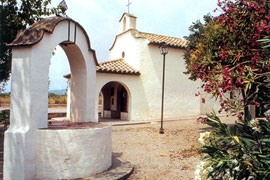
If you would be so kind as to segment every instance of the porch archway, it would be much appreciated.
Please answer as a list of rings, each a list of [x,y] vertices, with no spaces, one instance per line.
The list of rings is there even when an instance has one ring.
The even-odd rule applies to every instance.
[[[130,92],[126,85],[120,82],[115,81],[111,81],[107,83],[101,88],[100,92],[103,96],[100,110],[103,110],[99,113],[100,115],[99,119],[114,119],[129,120],[130,106]]]

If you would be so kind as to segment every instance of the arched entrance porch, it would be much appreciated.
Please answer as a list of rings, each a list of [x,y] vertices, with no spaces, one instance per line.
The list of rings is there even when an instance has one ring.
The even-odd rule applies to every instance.
[[[129,108],[130,98],[130,94],[128,89],[127,86],[122,83],[114,81],[111,81],[106,84],[102,87],[100,91],[101,97],[99,104],[100,108],[99,109],[99,118],[102,119],[106,118],[107,119],[114,119],[129,120],[129,113],[130,109]]]

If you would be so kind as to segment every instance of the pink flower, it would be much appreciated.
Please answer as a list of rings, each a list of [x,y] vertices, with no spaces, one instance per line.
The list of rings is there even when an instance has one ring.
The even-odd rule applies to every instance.
[[[260,103],[259,102],[255,102],[256,107],[260,107]]]
[[[228,73],[228,67],[223,67],[223,73],[226,74]]]
[[[252,63],[258,63],[258,59],[256,57],[252,57]]]
[[[242,115],[240,112],[237,116],[239,120],[240,119],[241,120],[243,116]]]
[[[250,3],[250,7],[255,7],[255,4],[254,3]]]
[[[205,103],[205,98],[201,98],[201,102],[204,103]]]
[[[242,86],[242,84],[241,80],[236,80],[236,84],[239,86]]]

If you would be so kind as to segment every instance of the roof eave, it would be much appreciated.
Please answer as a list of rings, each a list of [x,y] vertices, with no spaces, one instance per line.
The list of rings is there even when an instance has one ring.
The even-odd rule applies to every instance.
[[[116,74],[129,75],[133,75],[138,76],[142,73],[138,72],[134,72],[134,73],[129,72],[125,72],[117,71],[119,72],[115,71],[106,71],[98,70],[95,72],[101,73]]]
[[[176,48],[180,49],[184,49],[184,51],[187,47],[180,46],[170,45],[172,44],[167,44],[168,47]],[[160,46],[162,45],[162,43],[156,42],[151,42],[151,41],[147,44],[151,45],[155,45]]]
[[[112,50],[118,38],[118,37],[122,36],[122,35],[132,31],[136,31],[136,29],[128,29],[128,30],[121,33],[117,35],[116,36],[112,46],[110,46],[112,47],[108,49],[111,50]]]

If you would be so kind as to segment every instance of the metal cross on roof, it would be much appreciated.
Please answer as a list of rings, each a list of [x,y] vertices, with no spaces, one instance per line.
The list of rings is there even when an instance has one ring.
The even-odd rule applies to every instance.
[[[130,10],[131,1],[130,3],[130,0],[128,0],[128,4],[126,5],[128,8],[128,14]]]

